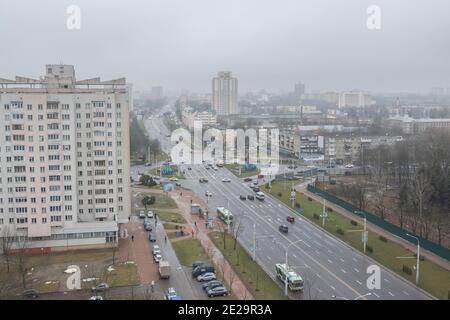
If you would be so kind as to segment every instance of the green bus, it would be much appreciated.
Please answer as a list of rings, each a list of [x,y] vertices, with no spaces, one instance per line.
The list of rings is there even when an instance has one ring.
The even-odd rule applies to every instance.
[[[288,288],[292,291],[298,291],[303,290],[304,284],[302,277],[292,270],[286,268],[286,264],[276,264],[276,274],[278,279],[280,279],[284,285],[287,277],[288,283]]]
[[[218,218],[222,220],[224,223],[228,225],[232,223],[233,219],[233,215],[230,210],[227,209],[223,207],[217,207],[217,212]]]

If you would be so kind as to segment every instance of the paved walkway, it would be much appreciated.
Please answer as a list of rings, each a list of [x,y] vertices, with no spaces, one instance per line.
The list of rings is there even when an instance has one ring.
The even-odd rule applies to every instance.
[[[152,281],[156,282],[159,280],[158,265],[153,260],[151,253],[151,248],[150,243],[147,238],[147,234],[141,222],[130,222],[125,225],[125,227],[128,231],[128,238],[124,239],[121,239],[121,244],[119,250],[119,256],[121,260],[128,261],[130,260],[136,263],[141,284],[151,284]],[[134,241],[130,240],[132,235],[134,235]]]
[[[395,236],[383,229],[367,221],[367,228],[372,231],[376,233],[385,237],[391,241],[401,245],[414,253],[416,250],[416,246],[407,241]],[[421,255],[425,256],[429,260],[439,265],[448,270],[450,270],[450,262],[437,256],[430,252],[425,250],[421,250]],[[331,208],[335,211],[350,219],[357,220],[362,222],[362,218],[357,216],[341,207],[329,201],[326,201],[326,206]],[[308,191],[303,184],[295,186],[296,191],[300,192],[322,204],[322,197]]]
[[[229,287],[230,280],[232,281],[231,290],[238,300],[253,300],[254,298],[242,282],[231,266],[226,260],[219,249],[218,250],[208,236],[208,234],[211,230],[205,228],[205,220],[198,217],[199,216],[190,214],[191,198],[194,203],[200,204],[203,209],[207,207],[203,200],[199,198],[191,191],[184,190],[181,197],[178,192],[171,192],[170,194],[177,204],[180,209],[180,212],[187,222],[187,227],[195,233],[190,236],[199,240],[206,252],[210,257],[215,265],[222,265],[221,270],[224,276],[224,281]]]

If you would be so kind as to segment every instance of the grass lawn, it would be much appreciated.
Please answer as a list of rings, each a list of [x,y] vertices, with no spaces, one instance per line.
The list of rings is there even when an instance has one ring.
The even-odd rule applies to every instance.
[[[176,224],[168,223],[163,223],[163,225],[166,231],[169,230],[176,230],[176,226],[177,226]]]
[[[227,233],[225,238],[226,246],[224,250],[223,237],[223,233],[213,232],[208,235],[216,246],[222,253],[235,270],[239,277],[256,299],[263,300],[273,299],[275,300],[286,299],[281,289],[257,263],[253,261],[251,257],[238,242],[237,245],[236,250],[234,250],[234,239]]]
[[[209,261],[209,257],[208,257],[199,240],[195,239],[185,239],[187,240],[182,240],[171,243],[180,262],[182,265],[190,267],[194,261]]]
[[[152,206],[147,206],[147,209],[153,209],[153,208],[157,210],[160,209],[176,209],[177,207],[175,201],[166,194],[164,193],[152,193],[149,189],[149,192],[140,192],[136,197],[136,203],[139,207],[139,209],[144,209],[144,206],[142,204],[142,200],[146,195],[155,197],[155,202]]]
[[[78,252],[76,251],[72,251],[60,253],[54,253],[50,254],[38,255],[29,256],[29,265],[33,266],[46,265],[59,264],[77,262],[85,262],[103,260],[113,257],[110,249],[108,250],[82,251]]]
[[[158,214],[159,218],[164,221],[169,222],[177,223],[181,224],[185,224],[186,222],[186,221],[179,213],[173,212],[169,212],[159,211]]]
[[[415,273],[414,268],[412,275],[408,275],[402,271],[403,265],[413,268],[416,263],[416,259],[398,259],[398,257],[412,256],[414,253],[397,244],[390,241],[385,242],[380,239],[378,234],[369,230],[368,247],[373,248],[373,252],[367,251],[367,255],[373,259],[411,282],[415,283]],[[427,260],[421,262],[420,267],[420,287],[440,299],[448,299],[448,295],[450,290],[450,271],[443,268]],[[361,230],[362,226],[359,224],[355,226],[351,224],[351,220],[335,212],[328,212],[328,217],[325,227],[326,230],[363,253],[363,244],[361,240],[361,232],[352,232],[352,230]],[[304,211],[302,215],[320,227],[322,227],[322,218],[316,219],[313,214],[321,214],[323,205],[315,201],[309,201],[307,197],[297,191],[297,199]],[[290,198],[290,185],[288,180],[285,187],[283,182],[277,182],[272,184],[272,195],[289,205],[291,204]],[[337,229],[343,230],[345,234],[338,234]],[[283,193],[281,197],[277,196],[279,192]],[[262,189],[267,192],[265,188]]]
[[[237,164],[225,164],[224,167],[225,167],[229,170],[236,176],[242,178],[256,176],[261,173],[259,168],[255,171],[249,171],[247,172],[242,170],[240,176],[239,173],[239,165]]]
[[[90,288],[100,283],[104,282],[108,283],[110,287],[117,286],[136,285],[140,283],[139,277],[136,264],[132,263],[127,263],[121,262],[113,265],[112,267],[114,270],[109,271],[107,266],[102,270],[95,270],[97,269],[87,271],[81,270],[82,275],[82,279],[92,278],[96,280],[90,281],[81,281],[81,288]]]

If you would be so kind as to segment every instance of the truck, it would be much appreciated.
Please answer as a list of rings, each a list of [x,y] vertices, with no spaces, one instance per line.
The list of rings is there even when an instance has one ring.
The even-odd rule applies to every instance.
[[[170,265],[168,261],[160,261],[159,264],[159,270],[160,278],[163,279],[168,279],[170,276],[170,269],[171,269]]]
[[[276,265],[275,269],[277,278],[281,280],[285,285],[286,283],[286,278],[288,282],[287,285],[290,291],[298,291],[303,290],[304,284],[302,277],[292,270],[287,267],[286,264],[276,264]]]

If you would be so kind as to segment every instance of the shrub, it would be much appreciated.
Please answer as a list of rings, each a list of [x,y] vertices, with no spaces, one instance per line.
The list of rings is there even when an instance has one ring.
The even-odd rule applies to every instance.
[[[282,192],[278,192],[277,194],[279,198],[280,197],[281,199],[282,195]]]
[[[296,208],[300,208],[301,206],[299,202],[296,202],[295,206]]]
[[[358,224],[356,221],[352,220],[350,222],[353,226],[357,226]]]
[[[264,187],[266,188],[264,189],[269,189],[269,183],[266,183]]]
[[[380,235],[379,238],[380,241],[384,242],[388,242],[388,239],[383,236]]]
[[[366,247],[367,252],[373,253],[374,250],[373,247],[372,247],[368,245]]]
[[[408,275],[412,275],[412,269],[409,267],[405,265],[403,265],[403,269],[402,267],[403,272],[407,274]]]
[[[333,212],[333,209],[329,207],[327,207],[327,211],[329,212]]]
[[[345,234],[344,230],[340,228],[338,228],[337,231],[338,234],[343,235]]]
[[[316,214],[313,214],[314,219],[318,220],[320,217],[319,215],[315,213]]]
[[[308,201],[312,201],[312,198],[310,197],[308,197]]]

